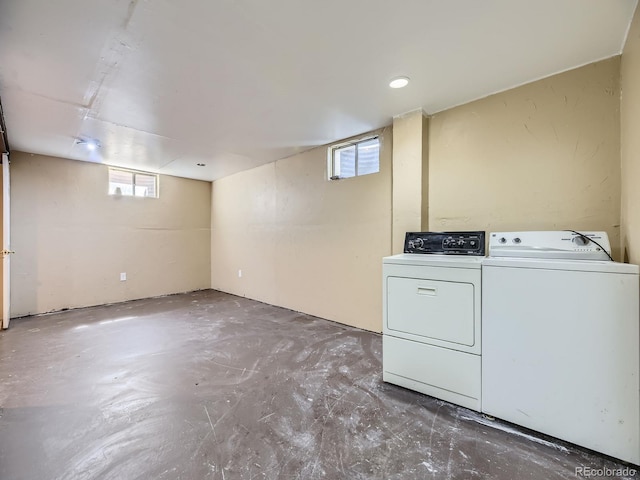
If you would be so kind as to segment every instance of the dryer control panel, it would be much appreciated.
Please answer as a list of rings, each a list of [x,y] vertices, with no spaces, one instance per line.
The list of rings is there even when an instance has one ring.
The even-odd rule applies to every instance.
[[[485,231],[464,232],[407,232],[405,238],[404,253],[435,254],[468,255],[485,256]]]
[[[607,232],[580,232],[568,230],[566,231],[535,231],[513,232],[491,232],[489,239],[489,257],[512,257],[550,259],[581,260],[610,260],[611,249]]]

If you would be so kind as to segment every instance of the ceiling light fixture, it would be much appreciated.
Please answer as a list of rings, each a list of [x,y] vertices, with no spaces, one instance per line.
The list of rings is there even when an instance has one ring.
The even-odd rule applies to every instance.
[[[408,85],[409,81],[409,78],[404,76],[399,76],[401,77],[396,77],[391,80],[389,84],[389,87],[396,89],[402,88]]]
[[[86,147],[89,151],[95,151],[96,149],[101,147],[101,146],[100,142],[94,139],[87,139],[80,138],[76,139],[76,145],[82,145]]]

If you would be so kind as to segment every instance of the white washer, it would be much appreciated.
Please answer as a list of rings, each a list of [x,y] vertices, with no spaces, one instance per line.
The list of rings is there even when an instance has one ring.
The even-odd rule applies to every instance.
[[[383,258],[383,380],[479,411],[481,407],[481,309],[482,256],[402,254]],[[484,233],[482,239],[482,251],[484,251]]]
[[[485,413],[635,464],[640,464],[640,393],[639,266],[601,260],[604,251],[592,242],[568,232],[513,232],[490,234],[489,255],[483,264],[483,297],[482,408]],[[595,232],[586,237],[597,241],[607,250],[611,250],[605,232]]]

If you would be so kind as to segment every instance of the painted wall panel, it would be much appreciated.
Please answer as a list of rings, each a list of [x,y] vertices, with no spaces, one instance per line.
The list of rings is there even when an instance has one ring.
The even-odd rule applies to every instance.
[[[428,202],[423,202],[423,196],[426,192],[423,178],[426,179],[427,165],[423,163],[423,150],[428,148],[423,141],[423,126],[426,120],[421,109],[393,118],[393,127],[394,137],[392,166],[393,172],[392,209],[393,226],[392,233],[392,250],[395,255],[403,252],[406,231],[420,231],[423,223],[423,210]]]
[[[621,245],[625,258],[636,264],[640,264],[640,116],[640,9],[637,9],[632,23],[622,55],[621,72],[621,163],[622,178],[621,199]]]
[[[276,195],[275,164],[271,163],[241,173],[213,183],[212,198],[212,217],[211,250],[212,261],[211,282],[212,288],[262,301],[271,304],[276,304],[276,214],[275,201]]]
[[[380,173],[336,181],[327,181],[327,147],[316,148],[302,155],[292,157],[276,162],[276,179],[278,235],[277,254],[279,261],[277,268],[278,304],[340,322],[376,331],[381,331],[381,258],[390,253],[391,229],[391,190],[390,186],[391,164],[391,133],[389,128],[382,136],[382,144]]]
[[[11,161],[12,225],[12,246],[16,253],[12,259],[12,315],[17,316],[121,301],[206,288],[210,287],[210,225],[211,183],[166,176],[160,176],[160,197],[156,199],[107,196],[108,168],[102,165],[14,152]],[[119,278],[120,272],[127,272],[127,281],[121,282]]]
[[[381,165],[380,173],[336,181],[327,180],[327,147],[320,147],[264,166],[215,181],[213,185],[212,206],[212,287],[373,331],[381,331],[381,258],[391,253],[391,130],[386,128],[382,133]],[[243,276],[239,278],[236,271],[243,268]]]
[[[620,175],[619,57],[614,57],[436,114],[431,118],[429,144],[429,225],[431,230],[542,230],[553,229],[606,230],[614,247],[614,256],[619,259]]]

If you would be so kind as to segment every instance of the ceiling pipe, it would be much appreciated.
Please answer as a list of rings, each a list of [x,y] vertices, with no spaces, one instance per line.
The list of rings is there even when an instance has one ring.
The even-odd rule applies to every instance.
[[[7,133],[6,125],[2,107],[2,103],[0,98],[0,153],[10,153],[10,151]]]

